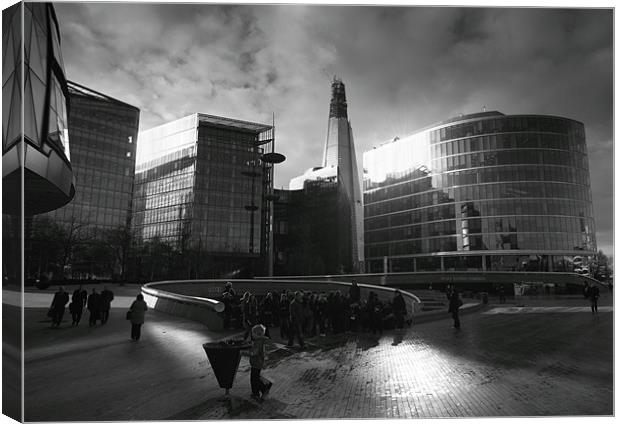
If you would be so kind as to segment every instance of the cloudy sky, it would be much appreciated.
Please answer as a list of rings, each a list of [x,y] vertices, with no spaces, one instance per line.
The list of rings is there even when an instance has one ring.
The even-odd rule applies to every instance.
[[[288,160],[276,168],[276,187],[287,187],[289,179],[320,163],[326,134],[332,76],[338,75],[346,85],[349,115],[360,160],[362,152],[393,137],[406,135],[431,124],[460,114],[479,112],[484,108],[510,114],[545,114],[562,116],[582,121],[586,127],[599,248],[612,255],[613,195],[613,17],[610,9],[550,9],[275,5],[143,4],[116,3],[56,3],[66,70],[69,79],[141,108],[141,131],[195,112],[201,112],[270,124],[273,111],[276,118],[277,148]]]

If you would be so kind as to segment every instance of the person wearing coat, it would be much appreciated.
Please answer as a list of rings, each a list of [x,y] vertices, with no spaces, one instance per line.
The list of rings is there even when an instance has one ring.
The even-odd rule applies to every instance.
[[[87,303],[87,308],[90,314],[89,317],[89,326],[95,326],[97,321],[100,316],[101,302],[101,298],[99,293],[97,293],[96,288],[92,288],[92,293],[88,296]]]
[[[449,307],[448,312],[451,313],[454,321],[454,327],[458,329],[460,328],[459,309],[463,303],[459,296],[458,291],[453,288],[449,293],[448,297],[449,301]]]
[[[592,314],[598,314],[598,300],[600,296],[600,291],[598,287],[593,283],[590,283],[587,293],[591,303],[591,308]]]
[[[114,299],[114,295],[112,291],[108,290],[105,286],[104,289],[101,293],[101,316],[100,314],[101,323],[105,325],[108,320],[112,301]]]
[[[83,289],[81,285],[73,292],[70,307],[70,311],[72,315],[72,326],[78,326],[81,319],[82,314],[87,301],[88,295],[87,291]]]
[[[394,295],[393,303],[392,305],[395,322],[396,329],[403,330],[405,317],[407,313],[405,301],[402,294],[399,290],[395,290]]]
[[[251,368],[250,381],[251,385],[252,397],[257,400],[262,401],[264,397],[268,394],[273,382],[271,382],[260,375],[261,371],[264,367],[265,357],[265,344],[271,341],[265,334],[265,327],[260,324],[252,326],[251,335],[252,344],[251,346],[249,359]]]
[[[65,309],[65,305],[69,302],[69,295],[65,292],[63,287],[61,285],[58,290],[55,294],[51,305],[50,310],[52,321],[51,328],[59,327],[63,317]]]
[[[243,325],[245,329],[244,340],[247,340],[250,335],[252,327],[258,323],[258,303],[255,296],[249,292],[245,292],[241,300],[242,314]]]
[[[141,334],[141,327],[145,321],[145,314],[148,308],[142,294],[138,294],[136,299],[131,305],[129,310],[130,314],[131,328],[131,339],[135,341],[139,341]]]
[[[353,281],[350,287],[349,292],[349,298],[350,303],[359,303],[361,299],[361,293],[360,288],[357,283],[357,282]]]
[[[303,296],[301,292],[296,292],[294,300],[290,302],[289,313],[290,324],[289,329],[289,338],[287,346],[292,347],[294,340],[295,336],[297,336],[301,348],[304,348],[304,343],[302,331],[302,327],[304,316]]]

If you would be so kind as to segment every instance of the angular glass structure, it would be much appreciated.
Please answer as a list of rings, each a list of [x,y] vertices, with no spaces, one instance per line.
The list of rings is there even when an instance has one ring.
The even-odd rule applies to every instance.
[[[22,396],[23,386],[21,371],[23,362],[22,339],[23,270],[24,220],[34,215],[53,210],[69,202],[75,194],[75,185],[70,160],[67,124],[67,89],[61,49],[59,26],[51,3],[20,2],[2,11],[2,121],[3,283],[17,289],[10,301],[3,295],[3,413],[19,421],[23,420]]]
[[[364,153],[364,197],[367,270],[371,272],[472,271],[573,271],[573,258],[596,255],[595,231],[584,126],[579,122],[561,117],[530,115],[507,115],[497,112],[485,112],[454,118],[401,139],[395,139]]]
[[[74,180],[70,163],[67,104],[68,92],[60,44],[60,33],[53,7],[50,3],[34,3],[26,2],[17,4],[3,11],[3,131],[2,135],[3,153],[3,213],[17,214],[22,212],[22,191],[23,195],[23,211],[25,215],[32,215],[53,210],[69,202],[75,193]]]
[[[161,242],[185,256],[190,263],[184,266],[184,272],[192,276],[214,277],[237,273],[253,274],[263,272],[267,243],[269,208],[265,196],[271,188],[270,165],[261,160],[265,145],[273,141],[273,126],[197,113],[139,133],[134,198],[133,226],[136,238],[143,243]]]
[[[332,91],[327,134],[324,150],[322,166],[311,168],[302,175],[292,179],[289,185],[289,190],[304,190],[307,182],[322,182],[333,181],[337,182],[337,192],[338,214],[332,218],[338,221],[337,232],[331,233],[332,243],[339,246],[336,261],[340,265],[335,269],[328,266],[329,272],[360,272],[364,269],[363,210],[361,189],[353,136],[351,125],[348,117],[346,96],[344,83],[339,78],[334,78],[331,87]],[[325,263],[332,263],[335,258],[328,258],[326,250],[321,260]],[[315,231],[324,231],[317,227]]]

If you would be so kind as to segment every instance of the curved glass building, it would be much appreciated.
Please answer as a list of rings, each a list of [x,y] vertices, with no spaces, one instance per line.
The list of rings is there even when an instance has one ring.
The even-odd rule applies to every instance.
[[[574,120],[554,116],[520,115],[508,116],[498,112],[485,112],[453,118],[401,139],[395,139],[364,153],[364,211],[366,272],[483,271],[573,271],[573,259],[577,256],[584,258],[597,253],[584,125]]]
[[[24,215],[33,215],[56,209],[71,201],[75,192],[74,178],[70,162],[68,129],[67,125],[68,91],[60,45],[60,31],[52,3],[21,2],[3,11],[3,60],[2,83],[3,112],[2,116],[3,176],[3,213],[19,214],[21,210],[21,196],[23,192]]]

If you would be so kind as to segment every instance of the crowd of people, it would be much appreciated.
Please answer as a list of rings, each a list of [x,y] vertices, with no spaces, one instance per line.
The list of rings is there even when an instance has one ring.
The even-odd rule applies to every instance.
[[[264,296],[258,296],[248,291],[240,295],[233,289],[232,282],[227,282],[220,299],[224,304],[224,328],[244,328],[247,340],[254,325],[261,324],[265,327],[266,337],[271,329],[278,328],[280,337],[288,341],[288,345],[293,345],[295,338],[303,348],[305,338],[319,335],[336,334],[351,331],[367,331],[381,334],[384,329],[395,328],[402,329],[407,319],[406,305],[401,292],[396,290],[393,299],[386,301],[380,300],[376,292],[369,292],[367,298],[362,298],[360,287],[354,282],[345,293],[338,290],[328,292],[296,291],[284,290],[279,293],[275,291],[268,291]]]
[[[85,309],[90,313],[88,318],[90,327],[95,327],[99,321],[103,325],[108,322],[110,314],[111,304],[114,299],[114,293],[106,287],[99,293],[96,288],[92,288],[90,295],[81,285],[70,295],[65,291],[63,286],[60,286],[58,290],[54,295],[50,308],[47,314],[51,319],[51,328],[59,328],[62,321],[68,304],[68,308],[72,319],[72,327],[78,327]],[[138,294],[130,307],[126,317],[131,323],[131,339],[135,341],[140,340],[141,327],[145,319],[145,314],[148,309],[142,294]]]
[[[114,298],[113,292],[106,287],[99,294],[94,287],[90,295],[80,286],[71,294],[71,298],[62,285],[54,295],[48,314],[52,321],[51,328],[58,328],[64,316],[67,305],[72,318],[72,326],[78,326],[80,322],[85,308],[89,311],[89,326],[97,326],[97,321],[100,321],[102,325],[107,323],[111,307],[111,303]]]

